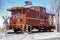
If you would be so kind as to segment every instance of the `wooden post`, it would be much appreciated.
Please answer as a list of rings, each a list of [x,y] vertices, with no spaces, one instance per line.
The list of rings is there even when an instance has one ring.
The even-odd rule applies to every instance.
[[[30,26],[30,33],[32,33],[32,26]]]
[[[26,25],[26,31],[28,34],[28,25]]]

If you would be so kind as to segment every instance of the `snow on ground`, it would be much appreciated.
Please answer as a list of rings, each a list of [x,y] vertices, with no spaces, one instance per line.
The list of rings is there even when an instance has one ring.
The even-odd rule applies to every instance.
[[[0,40],[6,40],[5,33],[1,33],[0,31]]]
[[[55,40],[59,39],[60,40],[60,34],[60,33],[54,32],[48,32],[44,33],[38,33],[26,34],[7,34],[5,37],[5,33],[0,33],[0,40],[4,40],[2,39],[7,40],[51,40],[49,39],[54,40]]]
[[[11,40],[14,39],[14,40],[18,40],[21,39],[21,40],[41,40],[41,39],[48,39],[48,38],[60,37],[60,33],[33,33],[33,34],[26,34],[26,35],[21,35],[19,34],[19,35],[14,35],[14,38],[12,38],[13,36],[10,36],[10,38],[12,38]],[[18,37],[17,39],[16,37]],[[14,39],[15,37],[16,39]],[[9,39],[9,38],[8,39]]]

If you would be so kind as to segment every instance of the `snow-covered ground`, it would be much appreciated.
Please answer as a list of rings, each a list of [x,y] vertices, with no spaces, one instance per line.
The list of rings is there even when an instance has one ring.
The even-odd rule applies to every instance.
[[[5,33],[0,32],[0,40],[6,40]]]
[[[47,32],[45,33],[38,33],[26,34],[6,34],[5,36],[5,33],[0,33],[0,40],[58,40],[59,39],[60,40],[60,33],[54,32]]]

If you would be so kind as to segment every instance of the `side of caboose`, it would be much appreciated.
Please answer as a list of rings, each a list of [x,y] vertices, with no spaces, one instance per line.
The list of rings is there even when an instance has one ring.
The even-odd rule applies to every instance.
[[[54,14],[52,14],[46,13],[46,8],[37,6],[38,7],[34,6],[33,7],[27,8],[26,11],[26,15],[27,19],[26,17],[27,22],[25,23],[29,26],[27,27],[31,26],[30,31],[32,29],[33,30],[35,28],[39,30],[40,31],[45,31],[43,32],[48,31],[50,32],[55,29],[55,27],[53,23],[54,21],[53,22],[54,19],[53,18]]]
[[[27,8],[22,7],[18,7],[7,9],[10,11],[11,11],[10,25],[11,28],[15,30],[13,31],[16,32],[19,30],[23,32],[31,33],[34,28],[38,29],[40,31],[52,31],[52,28],[54,31],[55,27],[53,24],[53,18],[54,14],[50,14],[46,13],[46,8],[38,6],[34,6]]]

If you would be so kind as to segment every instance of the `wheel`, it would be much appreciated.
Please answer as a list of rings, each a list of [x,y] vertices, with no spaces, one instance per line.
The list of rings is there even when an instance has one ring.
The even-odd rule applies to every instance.
[[[17,29],[14,29],[14,33],[18,32],[17,31]]]
[[[41,29],[39,29],[39,32],[41,32]]]
[[[50,27],[46,27],[45,30],[47,32],[51,32],[51,28]]]
[[[51,32],[51,29],[49,29],[49,32]]]
[[[43,32],[46,32],[46,29],[44,29]]]
[[[43,32],[48,32],[47,29],[44,29]]]
[[[39,31],[40,33],[40,28]]]
[[[39,32],[43,32],[45,30],[39,29]]]
[[[51,32],[51,29],[47,29],[46,32]]]

